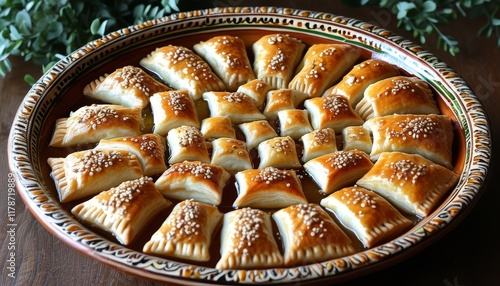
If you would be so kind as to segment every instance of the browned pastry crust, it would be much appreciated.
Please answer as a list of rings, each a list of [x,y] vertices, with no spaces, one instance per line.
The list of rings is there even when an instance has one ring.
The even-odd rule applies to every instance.
[[[50,157],[47,161],[52,170],[52,174],[59,196],[60,201],[64,203],[89,196],[93,195],[118,185],[123,181],[137,179],[143,175],[143,170],[141,164],[136,156],[125,150],[92,150],[74,152],[63,158],[54,158]]]
[[[457,183],[459,176],[450,170],[418,155],[409,154],[398,152],[382,153],[372,169],[365,174],[356,184],[376,192],[401,209],[402,211],[418,215],[422,217],[429,215],[443,196]]]
[[[348,100],[352,107],[355,107],[362,98],[365,90],[369,85],[385,78],[401,75],[399,69],[395,66],[381,60],[375,59],[368,59],[356,65],[343,77],[341,81],[324,92],[324,95],[342,95],[348,98]]]
[[[102,139],[95,148],[95,150],[125,150],[136,156],[142,165],[144,176],[152,176],[164,172],[167,168],[165,161],[166,143],[165,138],[157,134],[150,133],[137,136],[129,137],[119,137],[111,139]]]
[[[358,150],[340,150],[320,156],[310,160],[304,164],[304,169],[308,172],[324,193],[329,194],[343,187],[353,184],[367,172],[372,168],[373,164],[368,154]]]
[[[332,95],[330,96],[317,97],[305,100],[304,107],[309,111],[311,119],[311,124],[314,129],[333,128],[336,133],[340,133],[342,129],[348,126],[353,126],[362,125],[364,121],[354,110],[350,105],[348,101],[344,96],[338,95]]]
[[[125,66],[116,70],[110,74],[106,74],[91,82],[83,88],[83,94],[91,98],[99,100],[106,103],[121,105],[128,107],[134,107],[145,108],[149,103],[149,97],[157,92],[161,92],[171,90],[168,86],[156,80],[139,67],[129,66]]]
[[[156,180],[155,184],[159,190],[165,197],[178,200],[193,199],[200,202],[215,205],[220,205],[222,198],[223,188],[230,177],[229,173],[219,166],[209,164],[200,162],[187,162],[177,163],[172,165]]]
[[[113,234],[119,242],[125,245],[129,245],[151,221],[161,212],[167,209],[171,203],[163,198],[156,188],[151,178],[147,177],[142,177],[135,180],[125,181],[118,186],[102,192],[89,200],[82,203],[74,207],[71,211],[77,218],[88,224]]]
[[[154,125],[153,132],[161,135],[166,136],[171,129],[183,126],[190,126],[200,128],[200,124],[194,101],[187,90],[176,90],[164,92],[155,93],[150,99]]]
[[[124,107],[119,105],[95,104],[88,106],[84,106],[71,113],[68,118],[59,118],[56,122],[55,129],[49,145],[53,147],[68,147],[98,142],[102,139],[106,139],[125,136],[135,136],[140,135],[142,124],[142,113],[140,108],[136,108]]]
[[[354,253],[355,250],[349,238],[326,211],[317,204],[310,203],[293,205],[275,212],[272,216],[276,222],[283,242],[284,254],[284,265],[288,267],[313,263],[321,262]]]
[[[353,65],[360,55],[360,51],[351,45],[345,44],[313,44],[307,51],[298,68],[299,71],[290,82],[288,88],[294,89],[308,95],[308,97],[317,97],[322,95],[325,90],[339,80]]]
[[[272,167],[267,167],[259,170],[245,170],[237,173],[235,177],[238,187],[238,196],[232,205],[235,207],[248,207],[272,209],[287,207],[294,204],[307,203],[307,200],[302,190],[302,186],[294,170],[282,170]]]
[[[247,55],[245,44],[240,38],[227,35],[213,37],[207,40],[194,45],[193,48],[212,68],[215,73],[224,83],[229,91],[236,91],[239,86],[255,79],[255,76],[250,62]]]
[[[248,269],[271,268],[281,267],[283,264],[283,259],[273,235],[271,217],[268,213],[257,209],[243,208],[225,214],[221,234],[221,257],[216,265],[216,269]]]
[[[218,228],[222,219],[223,215],[217,207],[188,199],[177,204],[158,230],[154,233],[149,241],[144,245],[143,250],[145,253],[178,258],[195,261],[206,261],[210,260],[210,247],[214,231]]]
[[[321,205],[333,211],[335,215],[343,225],[352,230],[365,246],[369,248],[394,237],[412,225],[412,221],[404,216],[394,207],[382,197],[374,192],[358,186],[350,186],[342,189],[321,200]]]
[[[368,86],[365,91],[362,100],[356,106],[356,110],[364,120],[374,117],[396,114],[438,114],[439,111],[433,97],[433,94],[427,83],[422,80],[415,77],[397,76],[381,80]]]
[[[254,62],[253,66],[256,77],[261,80],[270,85],[275,89],[282,89],[287,88],[290,81],[293,77],[296,68],[300,61],[306,45],[297,39],[284,34],[271,34],[264,36],[254,43],[252,47],[254,54]]]
[[[226,88],[224,84],[211,69],[209,65],[200,57],[188,48],[181,46],[168,45],[156,49],[140,61],[140,64],[147,69],[159,75],[164,81],[175,89],[180,90],[187,90],[191,96],[195,101],[199,100],[204,92],[211,91],[220,91]]]
[[[365,122],[364,127],[372,132],[373,138],[373,145],[371,153],[371,157],[374,161],[379,157],[382,152],[397,151],[414,154],[419,154],[432,161],[451,169],[452,165],[452,155],[453,129],[451,119],[444,115],[391,115],[372,118]]]

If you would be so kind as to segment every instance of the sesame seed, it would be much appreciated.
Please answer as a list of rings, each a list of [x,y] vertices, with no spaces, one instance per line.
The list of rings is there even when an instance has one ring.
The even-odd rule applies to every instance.
[[[342,96],[338,95],[335,95],[331,96],[326,96],[322,97],[322,108],[330,113],[330,114],[337,115],[341,114],[343,112],[348,112],[349,110],[349,106],[350,106],[346,98]]]
[[[171,229],[166,235],[166,240],[173,240],[177,237],[186,235],[190,241],[194,236],[198,236],[201,231],[201,226],[197,220],[200,216],[201,211],[200,204],[191,199],[179,203],[179,207],[177,213],[173,213],[170,215],[175,215],[170,222]]]
[[[187,173],[195,176],[196,177],[200,176],[204,178],[205,179],[211,179],[214,174],[213,166],[211,165],[199,162],[184,162],[182,163],[177,163],[171,166],[165,173],[166,174],[170,174],[174,172],[176,172],[180,174],[184,174]]]
[[[92,176],[96,173],[102,172],[103,170],[124,159],[125,159],[124,155],[118,151],[114,151],[108,152],[91,149],[85,152],[78,162],[72,167],[72,171],[76,173],[88,174]]]
[[[326,144],[326,143],[330,142],[332,134],[333,129],[322,129],[314,131],[314,137],[313,135],[314,140],[314,143],[318,145]]]
[[[356,165],[361,161],[366,159],[361,154],[356,151],[352,150],[348,151],[337,151],[332,153],[330,157],[326,160],[326,163],[330,163],[331,168],[340,169],[353,165]]]
[[[426,138],[430,135],[437,129],[438,123],[433,118],[429,117],[418,117],[413,117],[415,118],[408,117],[401,121],[397,122],[396,127],[400,129],[398,130],[395,128],[388,130],[389,138],[400,138],[404,140],[408,139],[408,137],[415,139],[422,138],[420,137]]]
[[[128,204],[133,201],[135,197],[141,193],[141,188],[152,181],[152,178],[148,177],[141,177],[141,178],[134,180],[122,182],[119,186],[110,189],[110,190],[106,192],[110,195],[108,200],[102,200],[99,202],[105,211],[112,211],[120,216],[124,216],[127,212]]]
[[[272,182],[285,180],[292,176],[291,175],[291,174],[285,170],[280,170],[274,167],[267,167],[261,170],[260,170],[259,174],[252,178],[251,180],[255,182],[266,182],[266,184],[270,184]]]
[[[79,123],[84,123],[88,122],[90,126],[93,130],[96,130],[98,126],[104,123],[109,119],[119,119],[120,116],[115,109],[104,105],[99,105],[93,104],[87,108],[83,109],[83,114],[79,118]],[[122,120],[128,120],[128,117],[123,117]]]
[[[231,243],[228,247],[231,252],[243,255],[249,255],[248,248],[258,243],[259,240],[265,239],[265,237],[261,237],[261,233],[264,231],[265,227],[264,212],[257,209],[244,208],[239,210],[238,209],[235,219],[234,231],[230,239]]]
[[[415,163],[410,160],[399,160],[401,161],[392,162],[384,165],[387,168],[392,170],[392,174],[389,179],[391,182],[396,179],[407,181],[411,181],[414,185],[420,177],[426,175],[427,167],[424,163],[420,165]]]
[[[150,92],[149,88],[144,85],[146,78],[145,74],[143,70],[137,67],[130,66],[126,66],[116,71],[116,76],[121,79],[120,84],[123,88],[134,88],[142,91],[145,95],[149,96]]]
[[[195,145],[199,147],[202,145],[202,141],[204,140],[202,133],[195,127],[187,126],[183,126],[179,131],[180,134],[178,134],[179,138],[179,143],[181,147],[186,147]]]

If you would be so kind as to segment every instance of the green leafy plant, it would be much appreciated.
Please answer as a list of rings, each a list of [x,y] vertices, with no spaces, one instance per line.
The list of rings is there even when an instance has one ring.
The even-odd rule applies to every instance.
[[[10,60],[10,56],[20,56],[26,61],[30,61],[41,66],[44,71],[65,55],[70,53],[90,41],[110,32],[129,25],[164,16],[179,9],[177,5],[180,0],[163,0],[159,1],[149,0],[114,0],[110,1],[88,0],[0,0],[0,76],[4,76],[13,69]],[[25,79],[29,82],[35,80],[28,74]]]
[[[406,30],[412,32],[414,37],[418,39],[421,43],[425,43],[427,36],[435,32],[438,37],[437,44],[437,48],[447,51],[453,55],[459,52],[459,43],[453,37],[442,32],[442,27],[453,21],[463,18],[468,18],[483,17],[485,22],[478,32],[478,36],[482,36],[491,37],[493,34],[497,39],[497,46],[500,47],[500,15],[498,15],[500,7],[500,0],[461,0],[457,1],[443,0],[427,0],[405,1],[384,0],[380,1],[368,0],[360,0],[356,1],[344,1],[346,4],[360,6],[377,6],[380,8],[388,10],[397,17],[398,23],[398,27],[402,27]]]

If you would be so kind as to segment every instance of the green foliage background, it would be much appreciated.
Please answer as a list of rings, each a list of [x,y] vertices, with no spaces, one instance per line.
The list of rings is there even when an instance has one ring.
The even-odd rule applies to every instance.
[[[57,61],[90,41],[126,26],[165,16],[174,12],[208,8],[214,2],[198,0],[38,0],[0,0],[0,76],[5,77],[12,69],[10,56],[19,56],[42,67],[44,72]],[[451,37],[441,32],[440,27],[460,18],[467,17],[482,17],[485,25],[478,31],[478,35],[489,37],[494,35],[497,39],[497,45],[500,46],[500,17],[498,13],[500,6],[500,0],[461,0],[457,1],[439,0],[396,1],[392,0],[376,1],[372,0],[343,0],[344,4],[357,7],[370,5],[391,11],[398,18],[398,26],[413,32],[414,37],[424,44],[428,35],[434,33],[438,35],[438,48],[443,49],[453,54],[459,53],[459,43]],[[25,80],[32,84],[35,80],[28,75]]]

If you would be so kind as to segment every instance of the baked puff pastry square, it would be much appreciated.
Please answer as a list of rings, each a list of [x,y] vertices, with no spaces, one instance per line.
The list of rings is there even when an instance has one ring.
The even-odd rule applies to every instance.
[[[342,130],[343,150],[352,150],[356,149],[364,152],[370,154],[372,147],[372,142],[371,135],[370,131],[366,129],[362,126],[348,126]]]
[[[169,131],[167,135],[167,142],[170,150],[168,163],[171,164],[187,161],[200,161],[206,163],[210,163],[210,158],[206,143],[200,130],[194,127],[188,126],[180,126]]]
[[[165,138],[157,134],[150,133],[142,135],[130,137],[121,137],[110,139],[102,139],[94,149],[97,150],[125,150],[136,156],[140,162],[143,168],[143,172],[145,176],[151,176],[162,173],[167,169],[165,161],[166,143]]]
[[[99,104],[93,104],[89,106],[84,106],[73,112],[71,112],[69,118],[57,118],[54,133],[48,146],[55,147],[68,147],[92,143],[96,143],[103,139],[127,136],[136,136],[141,134],[142,120],[142,112],[141,108],[134,108],[117,105]]]
[[[275,137],[279,137],[277,133],[267,120],[260,120],[251,122],[243,123],[238,126],[245,136],[247,147],[249,151],[258,146],[262,142]]]
[[[250,62],[247,55],[245,44],[240,38],[227,35],[213,37],[205,41],[198,43],[193,46],[194,51],[200,55],[211,67],[215,73],[224,83],[229,91],[235,91],[241,85],[255,79],[255,76]]]
[[[303,192],[301,183],[298,178],[294,170],[282,170],[272,167],[268,167],[258,170],[245,170],[237,173],[235,176],[238,188],[238,195],[232,206],[239,208],[244,207],[248,207],[270,209],[276,209],[290,206],[294,204],[307,203],[307,200]]]
[[[302,161],[306,162],[314,158],[330,153],[337,151],[336,135],[334,130],[330,128],[323,129],[319,129],[303,135],[300,140],[302,141],[303,148]]]
[[[382,197],[374,192],[358,186],[350,186],[342,189],[321,200],[320,204],[324,207],[332,210],[341,223],[348,228],[353,231],[365,247],[369,248],[393,238],[412,225],[412,221],[405,217],[393,206]]]
[[[176,91],[159,92],[152,95],[150,99],[154,125],[153,132],[162,136],[166,136],[171,129],[183,126],[190,126],[200,128],[200,123],[194,102],[187,90],[174,90]]]
[[[289,136],[294,139],[298,139],[305,134],[313,131],[313,128],[311,127],[311,123],[309,123],[309,112],[304,109],[289,109],[278,111],[278,118],[280,125],[280,134],[282,137]]]
[[[356,110],[364,120],[374,117],[396,114],[438,114],[439,112],[431,90],[427,83],[419,78],[413,77],[397,76],[381,80],[368,86],[365,91],[362,100],[356,106]]]
[[[306,45],[299,40],[290,36],[283,34],[270,34],[262,37],[252,45],[254,56],[254,71],[257,78],[272,86],[275,89],[281,89],[288,88],[288,85],[294,74],[295,70],[301,59]]]
[[[212,116],[214,117],[209,117],[202,120],[201,127],[201,131],[205,139],[210,141],[217,138],[236,138],[236,133],[230,118],[226,116]]]
[[[203,94],[203,99],[207,101],[211,116],[226,116],[230,118],[232,123],[237,124],[253,121],[266,119],[264,115],[257,109],[253,100],[245,94],[238,92],[207,92]]]
[[[387,152],[381,154],[379,158],[371,170],[355,183],[362,187],[375,191],[401,210],[407,213],[415,214],[422,217],[429,215],[441,198],[458,182],[459,176],[450,170],[418,155],[409,154],[398,152]]]
[[[71,213],[86,224],[93,226],[110,233],[115,236],[118,241],[125,245],[130,245],[141,232],[160,212],[164,211],[172,204],[162,196],[156,188],[151,178],[147,177],[142,177],[135,180],[126,181],[115,187],[100,193],[94,197],[72,208]]]
[[[223,226],[221,232],[221,257],[214,268],[219,269],[250,269],[273,268],[281,267],[283,264],[283,257],[280,252],[273,234],[271,218],[271,215],[258,209],[247,208],[243,208],[229,212],[224,215]]]
[[[322,95],[325,90],[336,82],[353,66],[360,55],[360,51],[351,45],[345,44],[313,44],[307,51],[298,68],[299,71],[289,83],[288,88],[294,89],[308,95],[308,97],[317,97]]]
[[[284,110],[290,109],[294,109],[308,97],[296,90],[288,89],[280,89],[278,90],[270,90],[266,96],[266,104],[263,113],[267,119],[272,120],[277,119],[279,111]]]
[[[214,231],[219,227],[224,215],[214,206],[202,203],[189,199],[181,202],[177,204],[158,230],[154,233],[149,241],[143,246],[143,252],[148,254],[159,255],[178,258],[194,261],[210,261],[210,247],[212,240]]]
[[[223,189],[227,181],[230,177],[230,174],[220,166],[213,165],[200,162],[187,162],[177,163],[172,165],[156,180],[155,184],[162,195],[168,198],[179,200],[192,199],[204,203],[215,205],[221,204]]]
[[[245,142],[240,140],[229,138],[217,138],[212,143],[212,151],[211,164],[220,166],[230,173],[234,174],[240,171],[248,169],[252,169],[252,165],[248,151]]]
[[[372,118],[365,122],[364,128],[371,131],[373,139],[373,144],[371,153],[370,153],[372,160],[376,160],[382,152],[397,151],[414,154],[418,154],[434,162],[444,166],[450,169],[452,168],[452,156],[453,132],[452,122],[450,118],[444,115],[438,115],[433,114],[429,115],[390,115]]]
[[[94,195],[100,192],[116,186],[126,180],[131,180],[139,178],[143,175],[143,170],[141,164],[136,156],[125,150],[92,150],[74,152],[63,158],[55,158],[51,157],[47,159],[48,164],[52,170],[52,176],[56,184],[56,188],[59,195],[60,201],[64,203]]]
[[[317,97],[305,100],[304,107],[309,111],[311,119],[311,124],[314,129],[333,128],[336,133],[340,133],[342,129],[348,126],[355,126],[362,125],[364,121],[354,110],[344,96],[338,95],[332,95],[330,96]]]
[[[400,75],[399,69],[395,66],[384,61],[376,59],[368,59],[356,65],[335,85],[325,91],[323,95],[342,95],[348,98],[348,100],[352,107],[355,107],[363,97],[365,89],[371,84],[383,79]]]
[[[260,143],[257,148],[260,160],[258,169],[262,169],[267,167],[286,168],[297,168],[302,166],[298,158],[296,146],[295,141],[291,137],[287,136],[288,137],[277,137],[269,139]]]
[[[351,254],[355,252],[355,250],[350,239],[323,208],[316,204],[310,203],[293,205],[275,212],[273,217],[277,225],[283,242],[284,254],[284,266],[289,267],[317,263]]]
[[[149,103],[149,97],[157,92],[161,92],[170,90],[170,88],[164,84],[159,82],[140,68],[132,66],[125,66],[116,70],[110,74],[106,74],[86,85],[83,90],[83,94],[91,98],[99,100],[103,102],[130,107],[145,108]]]
[[[255,103],[256,107],[260,110],[264,109],[263,108],[267,93],[273,88],[271,86],[263,81],[258,79],[254,79],[238,87],[237,91],[245,94],[251,98]]]
[[[347,151],[341,150],[324,155],[315,158],[310,160],[304,164],[304,168],[325,194],[329,194],[340,189],[341,188],[353,184],[371,169],[373,165],[373,163],[367,154],[358,150],[351,150]]]
[[[203,59],[188,48],[181,46],[168,45],[156,49],[140,61],[140,65],[160,76],[162,80],[177,90],[187,90],[195,102],[199,100],[204,92],[211,91],[220,91],[226,88],[224,84],[211,69],[209,65]]]

